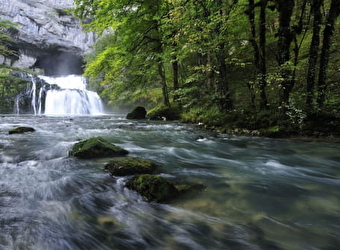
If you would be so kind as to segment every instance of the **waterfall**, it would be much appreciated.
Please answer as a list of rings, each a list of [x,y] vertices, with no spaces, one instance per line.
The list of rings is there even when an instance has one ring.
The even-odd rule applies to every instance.
[[[36,91],[37,85],[36,87],[36,82],[33,76],[31,76],[32,87],[30,91],[30,96],[32,97],[31,101],[31,105],[33,109],[33,111],[35,115],[37,114],[36,99]]]
[[[99,115],[104,113],[103,109],[103,105],[101,100],[97,93],[86,89],[87,82],[85,78],[77,75],[71,75],[67,76],[59,77],[55,77],[39,76],[48,83],[52,85],[57,85],[60,89],[52,89],[48,90],[46,94],[45,107],[45,114],[48,115]]]
[[[40,82],[40,79],[35,76],[32,75],[24,72],[19,72],[18,75],[21,79],[26,80],[27,82],[25,89],[22,90],[21,93],[17,94],[15,98],[15,104],[14,111],[16,114],[25,113],[32,113],[32,111],[34,115],[41,114],[41,107],[39,110],[39,105],[41,106],[42,95],[43,93],[44,88],[44,84]],[[37,90],[40,89],[39,92],[39,97],[37,97]]]

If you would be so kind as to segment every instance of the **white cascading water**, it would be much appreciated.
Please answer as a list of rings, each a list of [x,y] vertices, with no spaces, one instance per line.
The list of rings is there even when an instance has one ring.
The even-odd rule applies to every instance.
[[[57,90],[48,90],[46,94],[45,109],[45,115],[99,115],[103,114],[103,105],[101,100],[97,93],[86,89],[86,82],[85,78],[77,75],[71,75],[67,76],[59,77],[55,77],[39,76],[48,83],[57,85],[61,88]]]

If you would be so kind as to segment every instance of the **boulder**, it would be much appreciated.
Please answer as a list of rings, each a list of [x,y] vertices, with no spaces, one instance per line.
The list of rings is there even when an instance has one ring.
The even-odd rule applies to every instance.
[[[122,176],[140,174],[150,174],[154,172],[157,166],[153,161],[149,160],[130,157],[126,157],[122,158],[119,158],[111,161],[105,165],[105,170],[106,170],[113,175],[118,176]]]
[[[34,128],[30,127],[18,127],[14,129],[13,129],[8,132],[10,134],[20,134],[28,132],[34,132],[35,130]]]
[[[126,118],[129,119],[144,119],[146,118],[146,114],[147,112],[145,108],[140,106],[139,106],[135,108],[132,112],[128,113]]]
[[[75,144],[72,149],[69,153],[70,156],[72,156],[84,159],[98,158],[103,157],[107,157],[111,156],[114,157],[121,156],[125,155],[129,153],[128,151],[118,146],[114,145],[100,137],[96,137],[81,141]]]
[[[126,187],[130,189],[135,191],[146,198],[149,201],[162,202],[166,202],[178,197],[179,193],[175,186],[172,182],[165,178],[157,175],[144,174],[135,176],[127,182]]]
[[[147,118],[151,120],[169,120],[167,121],[179,120],[181,117],[181,111],[180,107],[176,106],[172,107],[158,107],[151,110],[147,113]]]

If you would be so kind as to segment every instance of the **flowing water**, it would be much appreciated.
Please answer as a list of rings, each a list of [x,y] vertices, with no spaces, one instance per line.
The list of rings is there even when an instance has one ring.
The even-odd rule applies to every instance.
[[[58,250],[63,249],[224,249],[321,249],[328,250],[340,248],[340,144],[321,142],[305,142],[293,140],[280,140],[250,137],[237,137],[201,131],[192,126],[172,122],[129,121],[118,115],[111,115],[92,117],[68,117],[33,116],[3,116],[0,121],[0,249]],[[206,189],[199,193],[184,197],[168,204],[149,203],[136,193],[123,187],[129,177],[113,177],[104,171],[104,165],[110,159],[81,160],[67,156],[74,142],[99,135],[130,151],[130,156],[150,159],[161,165],[159,172],[165,177],[176,180],[206,184]],[[32,133],[8,135],[8,130],[18,126],[31,126],[37,130]]]
[[[72,115],[102,115],[104,112],[104,108],[101,100],[98,94],[93,91],[87,90],[87,83],[84,77],[77,75],[69,75],[58,77],[42,76],[39,77],[50,84],[58,87],[58,89],[51,89],[46,91],[45,109],[44,114],[47,115],[57,116]],[[39,98],[36,98],[36,85],[32,77],[32,85],[29,92],[35,94],[30,94],[32,97],[32,105],[35,115],[42,115],[41,101],[43,88],[40,89],[39,94]],[[39,106],[36,105],[36,99],[38,100]],[[17,107],[17,114],[20,113]]]

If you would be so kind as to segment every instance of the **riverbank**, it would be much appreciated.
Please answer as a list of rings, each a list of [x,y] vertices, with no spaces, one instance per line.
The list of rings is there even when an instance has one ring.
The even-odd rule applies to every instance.
[[[159,108],[149,111],[147,116],[151,119],[159,117],[170,120],[179,120],[185,123],[196,124],[202,129],[235,135],[256,136],[274,138],[291,138],[306,141],[310,140],[340,142],[340,118],[336,111],[327,111],[316,113],[312,113],[308,114],[302,111],[298,112],[289,110],[281,112],[271,110],[259,112],[248,112],[237,110],[224,114],[215,109],[183,109],[176,107],[171,108]]]
[[[271,116],[263,116],[263,114],[258,115],[246,114],[248,115],[241,114],[243,115],[236,115],[231,119],[225,119],[220,122],[222,123],[215,123],[208,120],[198,123],[201,128],[220,132],[235,135],[252,136],[256,136],[274,138],[286,138],[304,141],[316,141],[340,143],[340,121],[337,117],[325,114],[313,115],[309,116],[298,122],[293,120],[287,116],[274,116],[274,119],[270,119]]]

